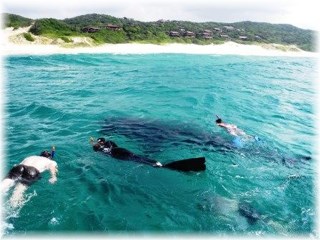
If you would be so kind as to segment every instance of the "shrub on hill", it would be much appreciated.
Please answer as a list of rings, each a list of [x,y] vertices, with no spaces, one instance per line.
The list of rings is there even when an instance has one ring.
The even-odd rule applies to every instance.
[[[30,33],[24,33],[23,35],[27,41],[29,41],[33,42],[35,40]]]
[[[36,20],[32,27],[30,28],[30,32],[36,35],[44,35],[56,37],[65,36],[69,36],[74,34],[74,30],[70,26],[63,22],[63,21],[50,18],[46,19],[42,19]]]
[[[26,18],[18,15],[5,13],[2,15],[4,20],[5,26],[6,27],[12,27],[16,29],[20,27],[26,27],[31,25],[33,21],[32,19]]]

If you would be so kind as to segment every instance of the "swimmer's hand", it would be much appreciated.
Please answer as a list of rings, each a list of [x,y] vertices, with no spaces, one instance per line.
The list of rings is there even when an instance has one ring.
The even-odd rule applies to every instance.
[[[89,141],[91,145],[92,143],[93,145],[94,141],[95,141],[93,137],[90,137]]]
[[[49,180],[50,183],[53,184],[57,181],[57,178],[55,177],[51,177]]]

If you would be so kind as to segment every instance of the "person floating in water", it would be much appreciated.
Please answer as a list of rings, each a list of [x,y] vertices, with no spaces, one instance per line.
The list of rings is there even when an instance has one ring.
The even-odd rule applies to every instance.
[[[92,145],[94,151],[99,151],[111,156],[116,159],[123,160],[132,161],[149,165],[153,167],[162,168],[166,168],[174,170],[183,171],[203,171],[206,169],[205,162],[205,158],[203,157],[195,158],[180,160],[172,162],[165,164],[163,164],[158,161],[150,159],[145,157],[139,156],[124,148],[119,147],[115,142],[111,141],[106,141],[105,138],[98,138],[95,144],[94,139],[90,137],[90,142]]]
[[[53,159],[55,152],[55,147],[52,147],[51,154],[47,151],[41,152],[40,156],[31,156],[26,158],[19,164],[13,167],[9,172],[1,184],[1,190],[2,194],[6,193],[11,187],[16,186],[10,199],[10,203],[13,207],[17,207],[22,202],[23,198],[23,194],[29,186],[33,184],[36,181],[41,178],[41,173],[47,170],[50,171],[51,175],[49,182],[53,184],[57,181],[57,175],[58,171],[57,164]]]
[[[139,162],[150,165],[154,167],[162,167],[162,165],[160,162],[146,158],[145,158],[138,156],[126,149],[118,147],[118,146],[115,142],[111,141],[106,141],[105,138],[98,138],[96,144],[93,144],[93,147],[94,151],[100,151],[113,157],[117,159],[124,160],[129,160]],[[90,140],[92,144],[94,140],[91,138]]]
[[[239,129],[236,125],[232,124],[224,123],[221,118],[220,119],[217,115],[216,123],[218,126],[223,128],[227,130],[228,133],[234,136],[248,136],[243,130]]]
[[[251,140],[253,139],[258,140],[257,136],[253,138],[253,137],[247,134],[241,129],[239,129],[236,125],[223,122],[221,118],[220,117],[216,115],[217,118],[215,122],[220,127],[226,129],[226,130],[230,135],[234,136],[234,138],[232,142],[235,147],[243,147],[244,140],[245,141]]]

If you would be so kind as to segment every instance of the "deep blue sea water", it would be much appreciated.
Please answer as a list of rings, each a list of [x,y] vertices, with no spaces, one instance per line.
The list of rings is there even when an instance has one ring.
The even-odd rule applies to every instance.
[[[24,206],[13,210],[8,204],[9,195],[4,198],[6,235],[45,233],[52,235],[59,233],[145,234],[202,234],[216,236],[228,235],[253,236],[279,236],[314,235],[316,219],[315,192],[315,159],[307,160],[306,156],[314,157],[316,140],[315,123],[315,97],[316,60],[312,58],[263,57],[171,54],[124,55],[101,54],[80,54],[76,55],[20,56],[7,57],[3,62],[6,78],[5,117],[5,131],[6,171],[29,155],[37,155],[44,149],[56,146],[56,160],[59,166],[58,182],[53,185],[48,183],[49,173],[44,173],[42,178],[27,190]],[[199,173],[185,173],[152,167],[132,162],[119,161],[93,151],[89,141],[90,136],[97,138],[103,136],[136,153],[165,163],[173,160],[202,156],[206,157],[207,171]],[[235,124],[248,134],[258,139],[245,142],[239,147],[233,145],[233,138],[225,131],[215,125],[216,113],[226,122]],[[258,218],[255,222],[244,216],[240,209],[242,205]]]

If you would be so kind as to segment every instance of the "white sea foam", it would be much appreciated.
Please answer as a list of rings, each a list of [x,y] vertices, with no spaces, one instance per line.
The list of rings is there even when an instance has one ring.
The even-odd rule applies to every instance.
[[[23,200],[17,206],[13,207],[11,206],[10,201],[11,200],[4,201],[2,206],[2,210],[4,217],[1,221],[0,237],[1,239],[2,235],[6,235],[6,234],[14,229],[14,226],[11,222],[10,224],[10,219],[17,218],[18,218],[21,210],[24,205],[28,202],[35,196],[37,196],[37,192],[35,191],[31,192],[33,193],[26,194]]]

